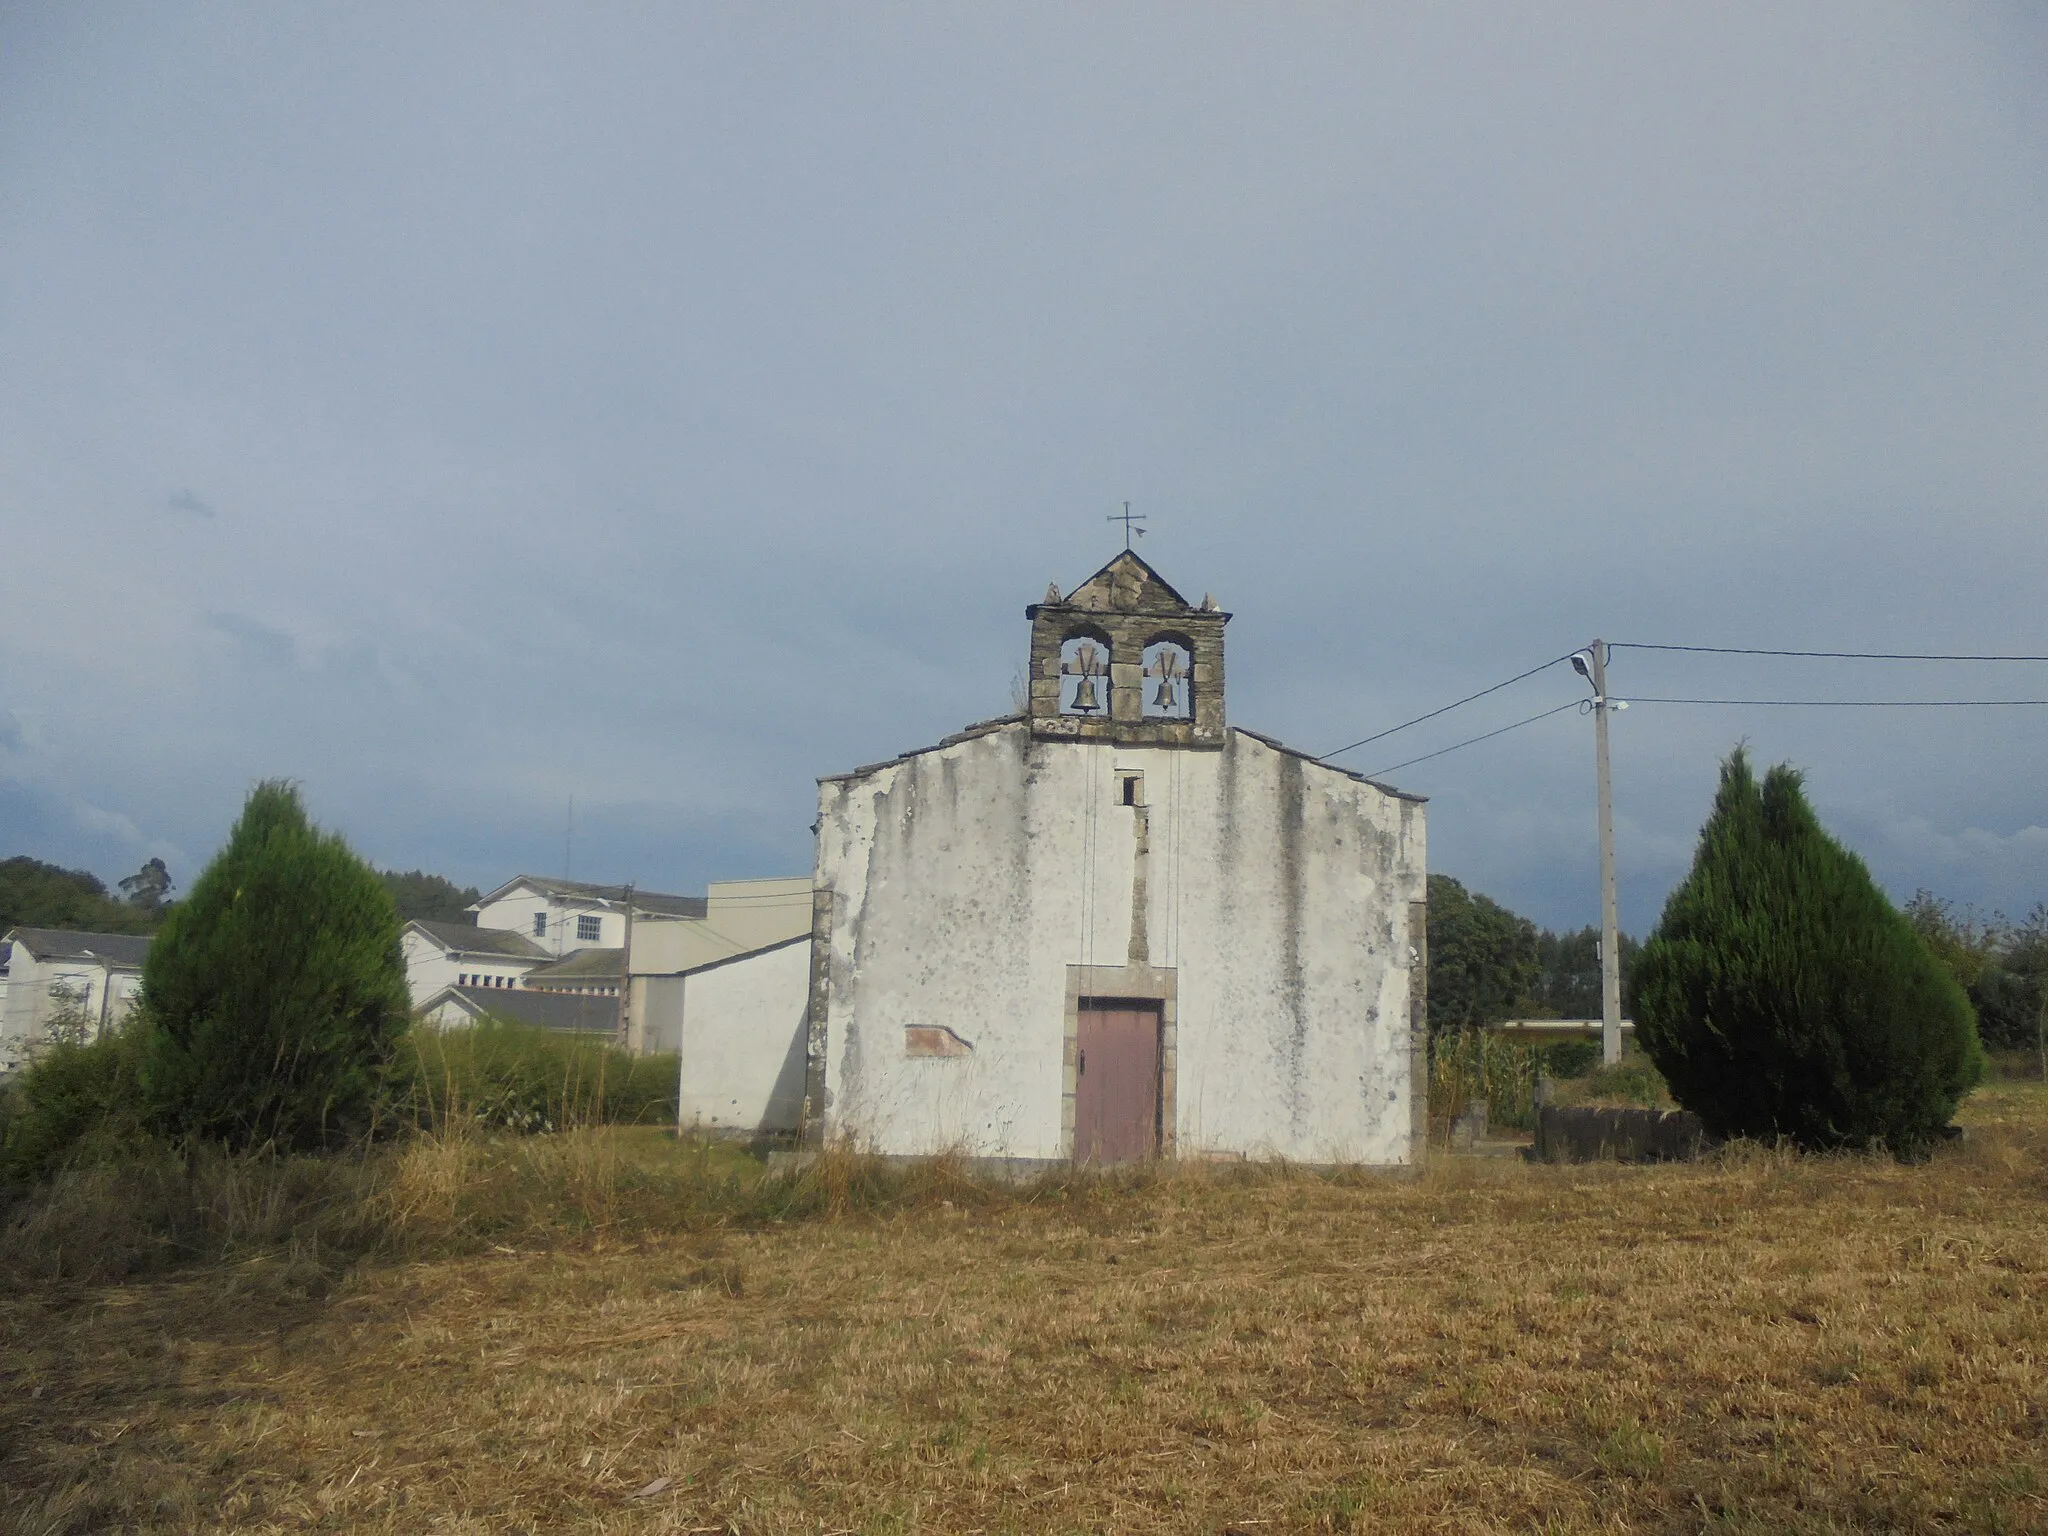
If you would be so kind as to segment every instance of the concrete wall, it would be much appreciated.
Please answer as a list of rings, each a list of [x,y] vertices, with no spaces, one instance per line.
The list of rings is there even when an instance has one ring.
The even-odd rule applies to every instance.
[[[796,1131],[802,1107],[805,1072],[805,1020],[811,963],[809,942],[799,939],[687,973],[680,978],[680,1069],[679,1124],[684,1128],[748,1133]],[[657,1015],[650,1012],[650,1032],[658,1029]]]
[[[824,1134],[903,1154],[954,1148],[976,1155],[1055,1160],[1071,1155],[1075,995],[1171,996],[1172,1029],[1164,1065],[1169,1139],[1175,1152],[1394,1165],[1412,1160],[1409,904],[1424,900],[1425,844],[1422,805],[1232,729],[1220,751],[1040,740],[1015,722],[820,787],[811,1090]],[[912,1045],[934,1027],[950,1031],[967,1051],[927,1055]],[[1141,774],[1140,807],[1122,805],[1121,777]]]
[[[633,938],[632,968],[636,974],[667,974],[690,970],[808,933],[811,925],[811,876],[711,883],[707,890],[707,912],[703,919],[636,920]]]

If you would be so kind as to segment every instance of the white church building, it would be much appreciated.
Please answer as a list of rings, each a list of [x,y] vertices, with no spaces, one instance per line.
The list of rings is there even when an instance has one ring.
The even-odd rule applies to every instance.
[[[1032,604],[1029,712],[972,727],[928,749],[821,781],[802,1051],[758,1053],[779,1072],[779,1109],[812,1145],[835,1141],[902,1156],[948,1151],[1029,1163],[1217,1156],[1394,1166],[1419,1160],[1426,1120],[1423,1044],[1425,834],[1423,801],[1226,723],[1223,613],[1208,599],[1192,605],[1128,550],[1072,592]],[[691,1089],[692,1029],[687,1007],[681,1031],[686,1102]]]

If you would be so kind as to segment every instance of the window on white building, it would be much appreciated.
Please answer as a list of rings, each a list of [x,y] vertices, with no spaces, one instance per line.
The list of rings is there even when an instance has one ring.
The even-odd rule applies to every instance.
[[[548,918],[547,911],[533,913],[532,926],[533,937],[546,937]]]
[[[598,916],[582,915],[577,918],[577,934],[579,942],[597,942],[601,937],[601,920]]]

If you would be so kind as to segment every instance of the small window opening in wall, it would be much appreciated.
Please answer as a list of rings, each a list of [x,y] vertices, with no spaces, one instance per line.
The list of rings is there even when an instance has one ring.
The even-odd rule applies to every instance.
[[[534,937],[546,937],[548,918],[547,911],[533,913],[532,924],[532,932]]]
[[[1133,773],[1120,775],[1118,797],[1121,805],[1134,807],[1142,805],[1142,775]]]
[[[577,921],[578,925],[578,940],[585,942],[595,942],[601,937],[601,919],[595,916],[579,916]]]

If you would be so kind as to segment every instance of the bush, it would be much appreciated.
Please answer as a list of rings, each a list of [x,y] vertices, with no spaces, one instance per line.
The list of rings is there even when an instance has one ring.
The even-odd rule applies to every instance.
[[[1562,1079],[1584,1078],[1601,1063],[1602,1045],[1590,1040],[1566,1040],[1545,1047],[1541,1054],[1543,1068],[1550,1076]]]
[[[545,1132],[604,1123],[674,1124],[679,1062],[674,1054],[636,1058],[599,1036],[565,1033],[488,1019],[476,1025],[443,1033],[424,1029],[410,1035],[401,1050],[397,1069],[405,1118],[423,1128],[438,1130],[463,1117],[493,1128],[524,1132]]]
[[[11,1182],[44,1179],[61,1168],[134,1141],[141,1133],[136,1090],[139,1029],[107,1030],[90,1043],[61,1040],[46,1047],[6,1090],[0,1108],[0,1175]]]
[[[1652,1064],[1639,1055],[1630,1052],[1621,1062],[1611,1066],[1597,1064],[1572,1082],[1560,1101],[1576,1105],[1622,1106],[1642,1108],[1670,1108],[1673,1102],[1666,1085]]]
[[[139,1075],[146,1120],[161,1134],[214,1140],[230,1147],[310,1148],[361,1134],[373,1118],[387,1065],[408,1018],[408,998],[394,901],[380,878],[337,837],[310,825],[294,786],[270,780],[254,788],[226,846],[167,919],[150,950],[143,975],[147,1020]]]
[[[1806,1149],[1885,1146],[1902,1156],[1918,1155],[1942,1132],[1962,1095],[1980,1080],[1985,1063],[1965,991],[1874,883],[1862,861],[1826,834],[1804,798],[1801,776],[1785,764],[1771,769],[1759,786],[1740,747],[1723,764],[1717,796],[1688,877],[1673,893],[1636,966],[1638,1037],[1680,1105],[1692,1110],[1718,1135],[1789,1139]]]

